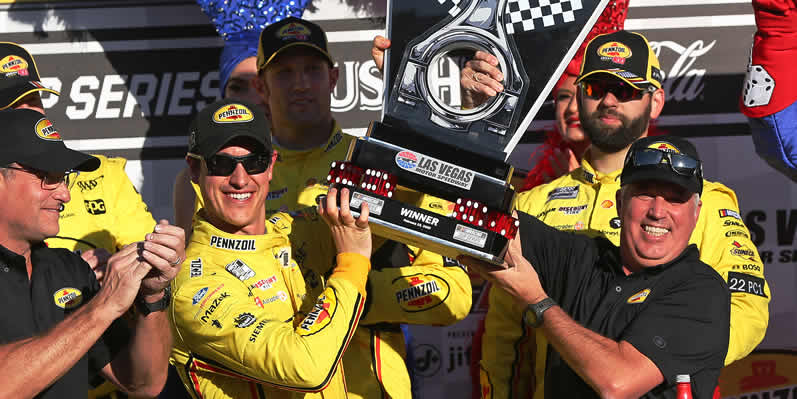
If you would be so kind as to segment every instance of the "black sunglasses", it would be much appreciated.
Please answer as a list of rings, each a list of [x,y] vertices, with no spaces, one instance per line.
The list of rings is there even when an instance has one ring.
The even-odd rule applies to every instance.
[[[650,148],[646,148],[632,152],[624,164],[628,165],[630,162],[635,166],[649,166],[661,164],[663,159],[666,157],[671,169],[678,174],[689,177],[694,176],[702,178],[701,162],[687,155],[663,151]]]
[[[641,99],[646,92],[653,91],[650,89],[640,90],[623,81],[617,80],[596,80],[585,80],[580,82],[581,89],[583,94],[592,99],[598,100],[611,93],[616,97],[619,102],[624,102]]]
[[[270,164],[271,158],[271,154],[267,153],[253,153],[243,156],[232,156],[224,154],[216,154],[206,159],[205,160],[209,175],[218,176],[228,176],[232,174],[239,163],[243,165],[245,171],[250,175],[260,174],[266,171]],[[199,159],[205,159],[200,156],[193,154],[187,154],[192,157]]]

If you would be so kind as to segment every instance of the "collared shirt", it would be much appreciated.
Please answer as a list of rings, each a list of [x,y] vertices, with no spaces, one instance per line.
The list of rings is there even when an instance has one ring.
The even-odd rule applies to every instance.
[[[39,243],[31,250],[32,273],[29,281],[24,257],[0,246],[0,300],[4,305],[0,310],[0,342],[8,343],[43,334],[65,319],[74,311],[87,303],[98,292],[100,287],[88,265],[78,255],[66,250],[49,248]],[[43,391],[35,398],[59,398],[85,396],[89,379],[98,373],[128,343],[128,333],[121,320],[117,320],[111,326],[81,359],[64,375]]]
[[[619,249],[604,238],[591,238],[557,230],[528,215],[521,213],[523,256],[530,261],[539,275],[544,289],[577,323],[609,339],[628,342],[655,364],[664,376],[664,382],[643,396],[647,398],[675,397],[676,374],[689,374],[692,379],[692,388],[696,398],[710,398],[718,379],[728,347],[730,308],[730,291],[720,275],[700,260],[697,247],[692,244],[671,262],[626,275],[620,262]],[[599,397],[570,367],[554,349],[550,349],[545,374],[545,398],[569,397]]]

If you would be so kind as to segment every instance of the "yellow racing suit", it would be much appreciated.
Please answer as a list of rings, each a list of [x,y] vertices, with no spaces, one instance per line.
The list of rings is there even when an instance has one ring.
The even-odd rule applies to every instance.
[[[102,248],[112,253],[131,243],[144,240],[145,235],[153,231],[155,222],[146,205],[125,172],[126,159],[115,157],[110,158],[100,155],[94,155],[101,160],[99,168],[90,172],[80,172],[70,189],[71,200],[64,204],[64,208],[59,217],[59,232],[57,236],[48,238],[45,243],[51,248],[63,248],[80,253],[91,249]],[[108,381],[89,391],[88,399],[126,397]],[[93,382],[93,386],[100,383],[101,379]]]
[[[346,398],[346,389],[343,373],[339,366],[345,349],[351,340],[364,308],[365,286],[370,263],[362,254],[346,253],[337,256],[337,264],[320,296],[307,295],[302,274],[292,257],[288,235],[292,218],[284,214],[275,214],[267,221],[265,235],[234,235],[220,231],[202,217],[201,212],[194,217],[193,231],[182,268],[172,284],[173,300],[169,310],[172,322],[174,341],[171,360],[188,390],[194,398]]]
[[[387,397],[398,398],[411,398],[410,378],[405,362],[405,342],[398,323],[429,325],[450,325],[465,318],[471,309],[472,293],[468,275],[458,263],[435,253],[374,237],[374,254],[371,259],[373,268],[369,275],[366,310],[354,339],[344,357],[344,361],[349,397],[371,399]],[[315,200],[318,195],[326,194],[328,188],[317,183],[325,183],[332,162],[344,160],[351,141],[357,139],[344,133],[335,125],[327,142],[318,148],[301,151],[285,149],[274,143],[279,155],[275,167],[266,204],[268,215],[278,211],[290,212],[294,219],[291,236],[292,254],[302,269],[310,296],[323,290],[325,278],[334,265],[335,249],[328,229],[317,214]],[[412,192],[396,192],[396,197],[442,214],[448,214],[454,206],[449,202]]]
[[[719,183],[704,181],[701,212],[689,243],[698,245],[701,260],[714,268],[727,282],[732,292],[730,342],[725,364],[741,359],[751,352],[764,338],[768,322],[768,305],[771,295],[763,274],[763,265],[747,228],[742,220],[736,196],[733,190]],[[498,399],[531,397],[542,398],[544,394],[544,376],[548,341],[540,331],[535,334],[522,321],[522,309],[510,296],[500,289],[491,289],[489,301],[490,305],[485,322],[481,367],[482,397]],[[621,170],[608,174],[600,174],[590,165],[587,154],[578,169],[549,183],[520,194],[516,200],[516,209],[534,216],[555,228],[595,236],[603,236],[619,246],[620,225],[616,207],[616,194],[620,187],[619,177]]]
[[[138,192],[130,181],[124,169],[126,162],[125,158],[110,158],[99,155],[94,155],[101,160],[99,169],[89,172],[81,172],[70,189],[71,200],[67,203],[59,218],[59,232],[57,236],[49,238],[45,241],[49,247],[81,251],[102,247],[112,253],[130,243],[144,240],[145,235],[153,231],[155,222]]]

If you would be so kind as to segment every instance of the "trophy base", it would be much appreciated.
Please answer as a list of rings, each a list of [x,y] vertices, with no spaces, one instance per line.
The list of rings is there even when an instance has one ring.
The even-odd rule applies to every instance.
[[[509,242],[507,238],[498,233],[462,222],[452,218],[417,207],[355,187],[344,186],[350,190],[350,209],[355,216],[359,216],[362,202],[369,203],[369,222],[372,232],[376,235],[431,251],[452,259],[464,255],[483,260],[500,267]]]

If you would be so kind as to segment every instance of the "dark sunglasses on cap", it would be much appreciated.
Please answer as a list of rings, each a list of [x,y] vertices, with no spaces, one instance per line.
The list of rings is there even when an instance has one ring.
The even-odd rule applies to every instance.
[[[271,158],[271,154],[267,153],[253,153],[242,156],[234,156],[223,154],[216,154],[206,159],[196,154],[188,153],[190,157],[198,159],[204,159],[208,170],[208,174],[214,176],[228,176],[232,174],[239,163],[243,165],[244,170],[250,175],[260,174],[266,171],[270,164]]]
[[[604,97],[608,93],[612,93],[620,102],[624,102],[641,99],[645,93],[655,91],[655,87],[650,86],[645,90],[640,90],[623,81],[614,79],[594,79],[592,80],[585,80],[580,82],[582,93],[586,96],[592,99],[598,100]]]
[[[632,164],[635,166],[652,166],[661,164],[663,159],[667,159],[671,169],[678,174],[686,177],[696,176],[702,179],[702,175],[701,162],[687,155],[663,151],[650,148],[645,148],[631,152],[626,160],[625,165]]]

